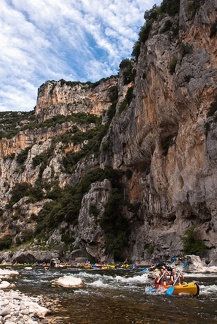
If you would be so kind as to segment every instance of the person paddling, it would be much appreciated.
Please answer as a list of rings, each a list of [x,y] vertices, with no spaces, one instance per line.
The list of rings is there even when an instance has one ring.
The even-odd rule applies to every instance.
[[[181,285],[181,280],[184,280],[184,276],[182,274],[178,274],[175,269],[172,269],[171,276],[170,275],[170,280],[172,285]]]
[[[155,280],[155,281],[156,284],[165,285],[166,287],[167,283],[167,271],[165,267],[162,267],[160,270],[160,274],[158,276]]]

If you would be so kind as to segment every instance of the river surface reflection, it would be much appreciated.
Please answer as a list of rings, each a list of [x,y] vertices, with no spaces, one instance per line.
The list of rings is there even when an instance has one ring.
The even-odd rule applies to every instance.
[[[46,301],[48,306],[52,307],[53,313],[48,318],[51,323],[63,324],[78,323],[95,323],[99,324],[116,323],[138,323],[153,324],[157,323],[168,324],[192,324],[217,323],[217,274],[186,274],[185,279],[187,282],[198,281],[200,288],[200,295],[196,297],[186,296],[172,296],[154,291],[149,293],[148,290],[152,284],[152,280],[148,278],[147,273],[142,273],[140,269],[133,270],[123,269],[104,270],[91,269],[87,270],[75,268],[44,268],[36,267],[29,270],[21,267],[15,270],[19,271],[20,275],[15,281],[16,288],[26,294],[33,296],[41,295]],[[62,275],[68,275],[80,278],[85,282],[85,287],[79,289],[65,288],[53,286],[51,280],[64,276]]]

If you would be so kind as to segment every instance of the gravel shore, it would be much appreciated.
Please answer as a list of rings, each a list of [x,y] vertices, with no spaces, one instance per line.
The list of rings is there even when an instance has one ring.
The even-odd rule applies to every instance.
[[[40,297],[31,297],[27,296],[16,290],[7,290],[9,291],[0,290],[0,324],[24,324],[42,323],[42,321],[45,317],[50,311],[46,308],[40,305]]]

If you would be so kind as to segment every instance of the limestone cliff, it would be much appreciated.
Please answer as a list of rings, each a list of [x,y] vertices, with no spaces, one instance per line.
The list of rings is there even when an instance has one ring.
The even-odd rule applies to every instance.
[[[136,74],[134,90],[134,97],[126,110],[117,116],[112,126],[110,140],[114,140],[112,146],[113,167],[132,170],[132,178],[126,183],[127,189],[131,202],[142,202],[140,212],[143,217],[144,223],[135,221],[135,227],[132,234],[133,243],[131,253],[138,258],[143,254],[145,244],[149,243],[155,247],[154,255],[176,253],[182,245],[180,238],[189,226],[195,226],[210,249],[210,256],[216,259],[217,224],[216,213],[217,181],[215,127],[216,112],[207,121],[207,115],[210,110],[211,104],[216,105],[217,65],[217,40],[216,35],[210,38],[211,28],[216,22],[217,1],[204,1],[195,13],[189,12],[188,1],[181,1],[179,17],[174,17],[172,21],[167,15],[163,20],[154,22],[150,35],[146,42],[141,44],[140,53],[136,66]],[[179,23],[179,35],[173,36],[173,27]],[[166,23],[171,27],[168,32],[163,32]],[[171,21],[171,25],[166,22]]]
[[[38,120],[44,121],[48,118],[50,118],[59,114],[64,116],[69,115],[73,112],[75,113],[80,112],[86,112],[100,116],[104,112],[107,110],[110,105],[110,99],[108,93],[112,88],[116,86],[116,77],[112,77],[106,80],[102,80],[100,82],[93,84],[89,83],[73,82],[63,80],[57,81],[49,81],[44,84],[39,88],[38,93],[37,106],[36,104],[35,114]]]
[[[188,229],[193,231],[196,238],[208,248],[203,255],[209,261],[217,263],[217,201],[216,128],[217,114],[217,22],[216,18],[217,0],[180,0],[180,7],[163,7],[171,1],[164,1],[160,9],[155,7],[146,14],[147,20],[140,33],[140,37],[134,48],[134,60],[125,60],[121,63],[118,77],[112,77],[95,84],[60,81],[49,81],[40,87],[34,116],[37,127],[31,128],[29,122],[19,126],[17,134],[11,138],[2,138],[0,142],[1,171],[0,188],[1,196],[0,203],[2,211],[0,219],[1,234],[0,246],[18,245],[30,240],[32,250],[42,243],[60,250],[69,250],[72,256],[79,252],[98,260],[129,257],[133,260],[168,258],[184,254],[182,239]]]

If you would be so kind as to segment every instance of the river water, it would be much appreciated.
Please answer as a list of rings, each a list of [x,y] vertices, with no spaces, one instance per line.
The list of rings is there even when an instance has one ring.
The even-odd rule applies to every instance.
[[[196,297],[188,296],[170,296],[162,292],[147,292],[152,284],[152,280],[148,278],[147,273],[142,273],[141,269],[117,269],[107,270],[91,269],[87,270],[76,268],[52,268],[34,267],[30,270],[20,267],[15,268],[21,275],[14,280],[17,289],[30,296],[43,296],[48,306],[47,307],[52,309],[52,314],[48,316],[47,320],[51,323],[62,324],[80,323],[84,324],[89,323],[104,324],[111,323],[158,324],[156,323],[169,324],[212,324],[217,323],[217,274],[185,274],[185,280],[188,282],[195,281],[199,282],[200,290],[200,295]],[[64,288],[52,285],[52,280],[65,275],[70,275],[83,280],[85,284],[85,288]]]

